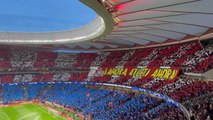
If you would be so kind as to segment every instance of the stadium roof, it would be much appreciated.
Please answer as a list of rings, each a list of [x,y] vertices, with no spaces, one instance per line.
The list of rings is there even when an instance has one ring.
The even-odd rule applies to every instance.
[[[175,44],[188,41],[206,39],[212,37],[213,28],[213,8],[212,10],[213,0],[79,0],[83,3],[95,11],[98,15],[94,20],[85,26],[75,29],[61,31],[45,32],[1,32],[0,35],[0,44],[13,44],[33,47],[64,50],[64,49],[81,50],[105,50],[126,49],[159,46],[171,44]],[[70,5],[71,8],[76,5]]]

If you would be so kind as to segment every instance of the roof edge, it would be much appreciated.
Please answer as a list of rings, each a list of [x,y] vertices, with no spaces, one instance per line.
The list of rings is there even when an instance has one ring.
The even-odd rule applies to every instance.
[[[25,32],[0,32],[0,44],[5,44],[9,45],[13,44],[18,45],[44,45],[65,44],[69,44],[79,42],[89,41],[99,39],[105,36],[111,32],[113,32],[112,31],[114,27],[114,21],[110,13],[96,0],[80,0],[81,2],[89,7],[95,11],[98,15],[91,23],[80,28],[72,30],[61,31],[51,32],[40,32],[35,33]]]

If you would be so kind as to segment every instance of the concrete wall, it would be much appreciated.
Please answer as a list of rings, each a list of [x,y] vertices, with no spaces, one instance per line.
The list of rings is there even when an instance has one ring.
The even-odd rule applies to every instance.
[[[208,80],[213,81],[213,69],[210,70],[205,73],[201,75],[205,77],[203,78],[206,78]]]

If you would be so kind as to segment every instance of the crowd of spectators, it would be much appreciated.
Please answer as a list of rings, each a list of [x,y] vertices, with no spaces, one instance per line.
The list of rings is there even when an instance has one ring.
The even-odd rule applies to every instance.
[[[91,115],[95,118],[100,119],[98,118],[104,117],[108,119],[114,118],[116,115],[118,119],[128,118],[133,120],[135,117],[151,119],[158,119],[161,114],[165,113],[169,113],[169,116],[163,116],[159,118],[170,119],[177,117],[181,119],[185,119],[183,115],[180,110],[176,108],[172,105],[158,100],[157,101],[153,98],[145,98],[148,96],[136,96],[134,97],[126,95],[128,94],[104,90],[99,90],[91,88],[87,88],[83,85],[72,85],[65,83],[60,83],[49,85],[46,83],[31,83],[26,85],[20,84],[12,84],[14,85],[7,84],[1,85],[2,91],[2,97],[5,103],[12,102],[17,100],[34,99],[39,95],[41,95],[37,98],[44,102],[45,100],[80,110],[83,114],[87,115]],[[153,89],[149,86],[156,86],[157,82],[148,82],[144,84],[144,88],[149,89],[168,96],[173,99],[179,102],[184,104],[191,112],[192,116],[197,117],[204,118],[200,120],[204,120],[212,116],[212,111],[209,109],[212,109],[212,102],[213,82],[211,82],[189,78],[178,78],[177,80],[171,83],[165,84],[164,86],[157,89]],[[47,88],[46,92],[42,93],[43,88]],[[203,115],[206,111],[207,109],[208,115]],[[54,79],[62,79],[66,79],[57,77]],[[130,114],[126,114],[127,111],[131,111]],[[134,112],[132,111],[144,111],[142,112]],[[205,96],[210,94],[210,97]],[[126,109],[126,112],[122,110]],[[206,98],[211,98],[207,100]],[[143,104],[144,100],[146,102]],[[205,97],[201,97],[204,95]]]
[[[158,48],[152,48],[135,50],[121,51],[112,52],[90,53],[65,53],[45,52],[41,52],[22,50],[15,50],[5,49],[0,52],[0,67],[4,68],[0,70],[8,69],[6,71],[13,71],[16,69],[24,71],[30,71],[29,67],[33,70],[44,68],[48,70],[57,69],[61,70],[74,67],[75,68],[84,68],[88,69],[91,67],[125,67],[148,66],[168,66],[168,67],[172,66],[181,67],[186,72],[195,72],[199,73],[204,72],[212,68],[213,54],[213,48],[207,48],[205,49],[201,47],[199,43],[187,43],[189,44],[178,45],[166,47]]]
[[[14,51],[10,53],[12,54],[10,58],[10,59],[12,67],[17,68],[33,68],[34,66],[33,67],[35,60],[36,62],[37,52],[31,51]]]
[[[147,114],[149,117],[149,118],[153,119],[162,120],[187,120],[185,116],[181,110],[177,108],[174,104],[167,102],[165,102],[156,107],[148,111]]]
[[[163,102],[163,100],[154,98],[146,95],[141,94],[143,95],[139,95],[132,98],[128,101],[117,107],[110,111],[108,111],[102,115],[99,115],[99,117],[100,119],[103,115],[109,118],[110,119],[116,118],[121,119],[127,119],[134,120],[139,118],[142,119],[146,119],[148,118],[146,114],[145,113],[149,110],[157,106],[162,102]]]
[[[173,90],[173,92],[165,93],[164,94],[168,96],[177,101],[182,102],[192,98],[197,97],[201,95],[206,94],[213,91],[213,86],[207,82],[203,80],[192,80],[192,83],[188,85],[184,85],[181,87],[177,89]]]
[[[20,84],[20,86],[16,84],[10,85],[11,84],[8,84],[0,86],[2,87],[2,92],[3,90],[2,94],[3,102],[6,103],[12,103],[16,101],[21,101],[25,99],[26,98],[24,92],[24,90]]]
[[[187,57],[187,58],[183,64],[183,65],[186,69],[184,70],[188,71],[199,72],[203,72],[207,70],[207,69],[204,68],[210,68],[208,67],[212,66],[213,60],[213,49],[209,49],[211,48],[207,49],[204,49],[197,51],[192,55]],[[206,64],[203,64],[204,63]]]
[[[182,112],[178,111],[174,112],[174,109],[178,109],[172,103],[168,103],[161,99],[151,96],[143,94],[129,94],[122,92],[93,88],[89,88],[84,85],[80,84],[60,83],[51,84],[43,83],[31,83],[27,84],[9,84],[1,86],[2,90],[2,97],[5,103],[13,103],[17,101],[37,99],[41,101],[48,101],[52,103],[56,103],[61,105],[65,107],[71,108],[84,115],[92,117],[92,119],[97,120],[101,119],[105,120],[118,119],[128,119],[133,120],[138,119],[142,120],[153,119],[161,118],[163,112],[175,113],[175,115],[171,114],[166,118],[171,118],[176,115],[183,119],[182,120],[186,119]]]
[[[106,82],[116,84],[120,84],[139,87],[150,90],[166,95],[177,101],[182,102],[190,98],[191,98],[204,94],[208,93],[213,91],[213,87],[212,82],[208,82],[208,81],[191,78],[184,77],[178,78],[174,81],[165,80],[159,79],[145,79],[147,80],[141,79],[121,77],[120,77],[112,79],[111,77],[109,82],[109,78],[103,79],[95,78],[100,80],[94,81],[96,82]],[[9,83],[34,82],[73,82],[75,81],[80,82],[84,82],[84,79],[86,79],[88,73],[56,73],[54,74],[28,74],[8,75],[2,75],[0,78],[1,83],[6,83],[11,82]]]
[[[77,55],[76,53],[59,53],[58,52],[57,57],[54,62],[55,62],[55,67],[60,68],[68,68],[72,66],[72,65],[76,63]]]
[[[42,93],[44,89],[45,88],[49,85],[46,83],[42,83],[38,84],[34,83],[30,83],[30,84],[25,85],[25,87],[23,87],[26,93],[26,97],[28,101],[29,100],[36,99],[41,93],[42,95]]]
[[[58,81],[62,81],[60,82],[64,81],[68,81],[71,75],[70,73],[56,73],[55,75],[54,73],[52,80],[51,81],[53,82]]]
[[[187,103],[186,105],[196,119],[206,120],[212,117],[212,101],[208,99],[202,103],[202,99],[198,99],[197,103],[191,99],[213,92],[213,86],[212,82],[197,79],[180,77],[173,81],[161,79],[153,79],[135,78],[127,76],[104,76],[100,75],[87,77],[90,71],[78,72],[61,72],[68,69],[69,68],[89,69],[91,67],[135,67],[140,66],[157,67],[161,66],[176,67],[181,67],[184,72],[204,73],[205,72],[213,67],[213,48],[204,49],[197,43],[187,43],[189,44],[178,45],[161,48],[152,48],[136,50],[97,53],[65,53],[43,52],[15,50],[7,50],[9,49],[0,50],[0,72],[7,68],[10,71],[18,71],[22,72],[24,71],[29,73],[5,75],[0,75],[0,83],[6,84],[2,86],[2,96],[5,102],[9,102],[23,99],[28,97],[32,99],[38,96],[39,90],[43,89],[46,85],[38,85],[35,88],[34,85],[24,86],[20,88],[15,85],[12,87],[7,83],[36,82],[60,82],[73,81],[82,82],[86,81],[97,82],[103,82],[115,84],[120,84],[139,87],[154,91],[166,95],[175,100],[182,103],[190,100],[192,104]],[[136,96],[132,98],[126,94],[100,90],[89,89],[83,86],[71,86],[64,84],[60,85],[51,85],[49,91],[39,98],[42,100],[46,100],[59,103],[73,108],[77,108],[82,110],[84,114],[92,114],[97,119],[103,117],[107,119],[113,119],[116,115],[118,119],[123,119],[125,117],[131,119],[136,119],[133,117],[148,119],[158,119],[159,114],[167,113],[171,115],[168,116],[163,116],[165,120],[177,117],[184,120],[183,114],[179,114],[179,110],[169,103],[164,102],[162,103],[158,103],[159,101],[151,100],[145,104],[140,100],[147,99],[146,96]],[[38,71],[42,69],[47,72],[40,73],[30,73],[30,71]],[[60,72],[48,72],[50,70],[59,70]],[[148,110],[146,105],[154,106]],[[135,111],[143,111],[144,115],[139,112],[133,112]],[[29,94],[24,94],[24,91],[29,91]],[[73,93],[70,96],[66,93]],[[126,115],[127,111],[131,113]],[[157,106],[154,104],[158,102]],[[16,97],[10,97],[14,95]],[[111,105],[109,108],[109,102]]]
[[[16,83],[21,82],[30,82],[34,79],[35,75],[31,74],[17,74],[19,75],[14,75],[13,81]]]
[[[33,73],[23,74],[6,75],[0,75],[0,83],[3,84],[14,83],[37,82],[68,82],[68,81],[72,82],[76,81],[77,82],[82,82],[87,78],[88,72],[83,72],[79,73],[75,72],[76,73],[64,72],[59,72],[55,73],[39,73],[31,74]]]
[[[205,94],[196,98],[189,100],[183,103],[187,108],[190,112],[191,120],[213,120],[213,92],[207,94]]]

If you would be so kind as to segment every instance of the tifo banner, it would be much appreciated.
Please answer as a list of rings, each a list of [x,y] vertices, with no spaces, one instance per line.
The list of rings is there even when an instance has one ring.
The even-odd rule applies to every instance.
[[[96,70],[96,76],[106,76],[104,75],[111,76],[128,76],[141,79],[142,78],[158,78],[168,80],[174,80],[177,76],[179,74],[180,68],[174,67],[145,67],[129,68],[108,68],[104,67],[106,68],[100,68]]]

